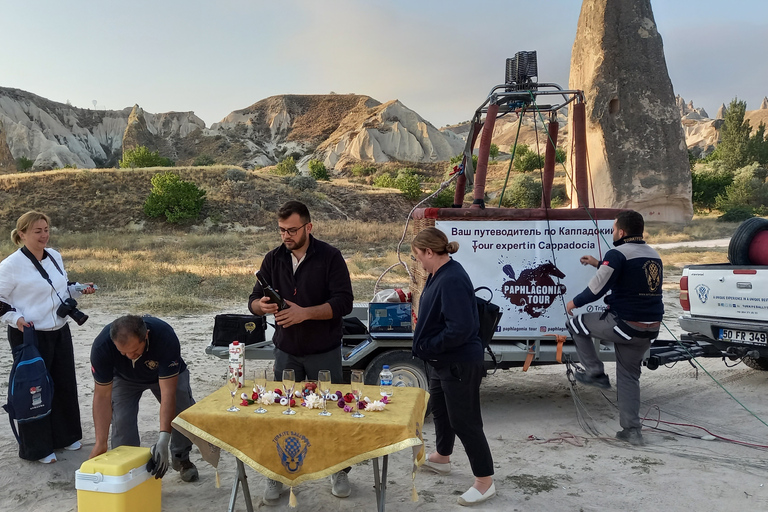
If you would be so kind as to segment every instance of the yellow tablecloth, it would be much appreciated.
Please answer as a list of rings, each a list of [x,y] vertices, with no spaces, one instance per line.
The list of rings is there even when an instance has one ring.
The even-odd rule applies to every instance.
[[[329,417],[318,416],[319,410],[297,406],[295,416],[281,414],[287,408],[278,404],[265,406],[268,412],[264,414],[253,413],[259,405],[241,406],[239,413],[225,410],[232,404],[229,392],[224,386],[180,414],[173,421],[173,425],[197,445],[206,461],[217,468],[221,449],[228,451],[261,474],[290,486],[306,481],[322,478],[361,461],[386,455],[409,447],[413,448],[415,461],[420,464],[424,456],[422,429],[427,403],[428,395],[422,388],[396,388],[392,402],[381,412],[363,411],[365,418],[354,418],[332,402],[328,402],[328,409],[333,414]],[[378,387],[363,386],[364,395],[379,398]],[[348,387],[334,385],[333,389],[344,390]],[[274,382],[267,389],[278,387]]]

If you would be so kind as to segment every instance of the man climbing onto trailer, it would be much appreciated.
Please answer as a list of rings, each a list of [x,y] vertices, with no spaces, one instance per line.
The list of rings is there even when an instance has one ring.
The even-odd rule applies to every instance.
[[[599,358],[592,337],[615,345],[618,405],[622,430],[616,433],[616,438],[634,445],[643,445],[642,424],[639,416],[640,400],[639,380],[642,361],[652,342],[657,338],[664,311],[662,299],[662,264],[659,254],[643,242],[644,222],[642,215],[634,211],[624,211],[618,214],[613,226],[614,249],[607,251],[601,263],[592,256],[582,256],[579,261],[584,265],[591,265],[599,269],[586,288],[566,305],[566,311],[571,317],[565,324],[573,337],[580,362],[585,370],[575,372],[575,379],[580,383],[610,390],[610,381]],[[609,291],[604,300],[608,308],[603,312],[586,313],[573,317],[573,309],[595,301]]]

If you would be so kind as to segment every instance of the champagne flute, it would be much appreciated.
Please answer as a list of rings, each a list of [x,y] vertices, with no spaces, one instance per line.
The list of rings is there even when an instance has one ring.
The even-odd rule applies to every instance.
[[[351,391],[354,397],[355,401],[355,412],[350,416],[357,418],[361,418],[366,415],[361,414],[359,410],[359,402],[362,398],[363,372],[362,370],[352,370],[351,377]]]
[[[284,369],[282,375],[282,383],[285,394],[288,400],[288,409],[282,412],[287,415],[292,415],[296,414],[296,411],[292,409],[290,403],[295,385],[295,371],[292,369]]]
[[[232,401],[230,407],[226,410],[229,412],[238,412],[240,409],[236,407],[234,402],[235,398],[235,395],[239,389],[239,369],[229,365],[227,373],[227,386],[230,392]]]
[[[319,370],[318,375],[318,386],[323,396],[323,411],[318,414],[321,416],[329,416],[333,414],[327,410],[326,405],[327,398],[326,398],[330,391],[331,381],[331,374],[330,370]]]
[[[258,398],[260,399],[266,391],[267,371],[269,370],[265,369],[259,369],[255,370],[254,375],[254,387],[253,391],[258,394]],[[259,407],[253,413],[262,414],[269,412],[259,402]]]

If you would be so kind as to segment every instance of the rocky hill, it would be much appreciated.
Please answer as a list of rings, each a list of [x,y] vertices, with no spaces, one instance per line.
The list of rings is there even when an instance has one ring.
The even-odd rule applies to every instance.
[[[201,155],[220,164],[237,165],[248,168],[273,165],[290,155],[303,167],[312,158],[322,159],[331,170],[359,160],[379,163],[391,161],[428,163],[447,160],[460,152],[464,142],[453,133],[442,133],[416,113],[396,100],[382,104],[369,96],[351,95],[288,95],[271,97],[232,113],[209,128],[192,112],[148,113],[138,106],[115,111],[83,109],[55,102],[18,89],[0,88],[0,173],[16,172],[12,161],[23,157],[33,161],[33,171],[74,166],[80,168],[115,167],[124,151],[142,144],[181,165],[191,164]]]

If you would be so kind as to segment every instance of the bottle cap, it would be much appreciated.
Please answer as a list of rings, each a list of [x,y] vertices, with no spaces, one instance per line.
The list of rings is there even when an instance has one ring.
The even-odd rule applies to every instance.
[[[389,365],[383,365],[383,369],[389,369]]]
[[[236,340],[231,343],[234,345],[239,345],[239,341]]]

